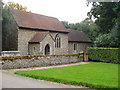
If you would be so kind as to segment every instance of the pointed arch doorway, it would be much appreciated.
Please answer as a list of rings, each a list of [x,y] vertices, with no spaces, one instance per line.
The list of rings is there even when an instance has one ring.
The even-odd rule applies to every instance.
[[[49,55],[50,53],[50,45],[48,43],[45,47],[45,55]]]

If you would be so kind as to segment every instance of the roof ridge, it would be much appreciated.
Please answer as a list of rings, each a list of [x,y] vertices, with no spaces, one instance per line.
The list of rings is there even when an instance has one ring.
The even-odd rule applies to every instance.
[[[68,32],[64,26],[58,19],[54,17],[48,16],[43,15],[30,12],[13,9],[10,9],[11,14],[15,20],[19,28],[24,29],[29,29],[34,30],[36,29],[40,31],[41,30],[55,31],[59,32],[68,33]]]
[[[55,17],[49,16],[37,13],[27,11],[19,10],[11,8],[10,9],[10,10],[14,10],[27,13],[30,14],[38,15],[43,16],[50,18],[53,18],[58,19]]]
[[[90,38],[83,32],[85,31],[81,31],[69,29],[68,37],[68,41],[72,42],[76,42],[74,41],[79,42],[91,42]]]
[[[85,31],[79,30],[67,29],[69,31],[73,31],[85,33],[83,32]]]

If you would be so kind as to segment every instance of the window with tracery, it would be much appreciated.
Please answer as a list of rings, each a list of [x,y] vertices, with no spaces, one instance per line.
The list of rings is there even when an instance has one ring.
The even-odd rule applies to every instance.
[[[60,48],[61,46],[61,41],[59,35],[57,34],[55,38],[55,48]]]

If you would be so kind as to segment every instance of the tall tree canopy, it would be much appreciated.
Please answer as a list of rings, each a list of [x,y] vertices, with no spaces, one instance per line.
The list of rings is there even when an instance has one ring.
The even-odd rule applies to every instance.
[[[119,41],[120,37],[120,2],[94,2],[92,3],[92,7],[91,9],[89,13],[88,11],[88,17],[90,18],[94,17],[95,18],[95,22],[94,22],[90,19],[87,18],[83,21],[79,23],[71,24],[67,22],[63,22],[63,24],[64,24],[66,28],[70,28],[76,30],[81,30],[85,32],[92,40],[93,42],[93,46],[104,47],[119,47],[120,43]]]
[[[86,19],[79,23],[69,23],[66,21],[62,21],[63,25],[67,28],[69,28],[75,30],[84,31],[88,36],[88,38],[89,36],[91,40],[94,41],[96,36],[98,36],[99,32],[99,30],[97,26],[92,19],[86,18]]]
[[[101,33],[109,33],[112,29],[114,26],[116,22],[116,20],[118,17],[118,13],[120,10],[119,9],[120,3],[114,2],[101,2],[97,3],[94,3],[92,4],[93,6],[91,10],[88,14],[91,19],[92,16],[97,19],[96,20],[95,22],[99,27],[101,31]]]
[[[0,1],[0,22],[2,19],[2,5],[3,7],[2,1]]]
[[[15,36],[16,35],[12,34],[16,32],[14,31],[16,28],[15,24],[16,24],[12,16],[11,15],[10,11],[9,13],[9,8],[10,8],[26,11],[27,9],[27,7],[25,7],[17,3],[11,2],[6,3],[8,4],[4,4],[2,11],[3,20],[2,23],[3,24],[2,27],[3,25],[2,30],[2,40],[3,38],[2,42],[3,40],[2,45],[3,43],[2,48],[4,50],[10,50],[9,46],[13,44],[9,44],[13,42],[10,42],[10,38],[11,39],[13,40]]]
[[[96,19],[95,22],[99,28],[100,31],[98,37],[96,37],[95,44],[95,46],[113,47],[118,47],[119,45],[119,35],[118,35],[120,32],[119,28],[120,28],[119,26],[120,22],[119,23],[120,15],[120,2],[98,2],[100,3],[96,2],[98,3],[92,3],[93,6],[90,12],[88,12],[88,15],[90,18],[93,17]]]

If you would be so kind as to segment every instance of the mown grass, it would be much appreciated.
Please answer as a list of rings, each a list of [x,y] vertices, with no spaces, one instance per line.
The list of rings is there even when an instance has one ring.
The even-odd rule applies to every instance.
[[[86,86],[93,88],[118,88],[118,64],[104,63],[92,62],[89,64],[77,65],[73,66],[63,67],[56,68],[44,69],[38,70],[22,71],[18,71],[14,73],[20,75],[21,75],[34,78],[37,79],[49,80],[51,81],[63,83],[70,84],[72,84]]]

